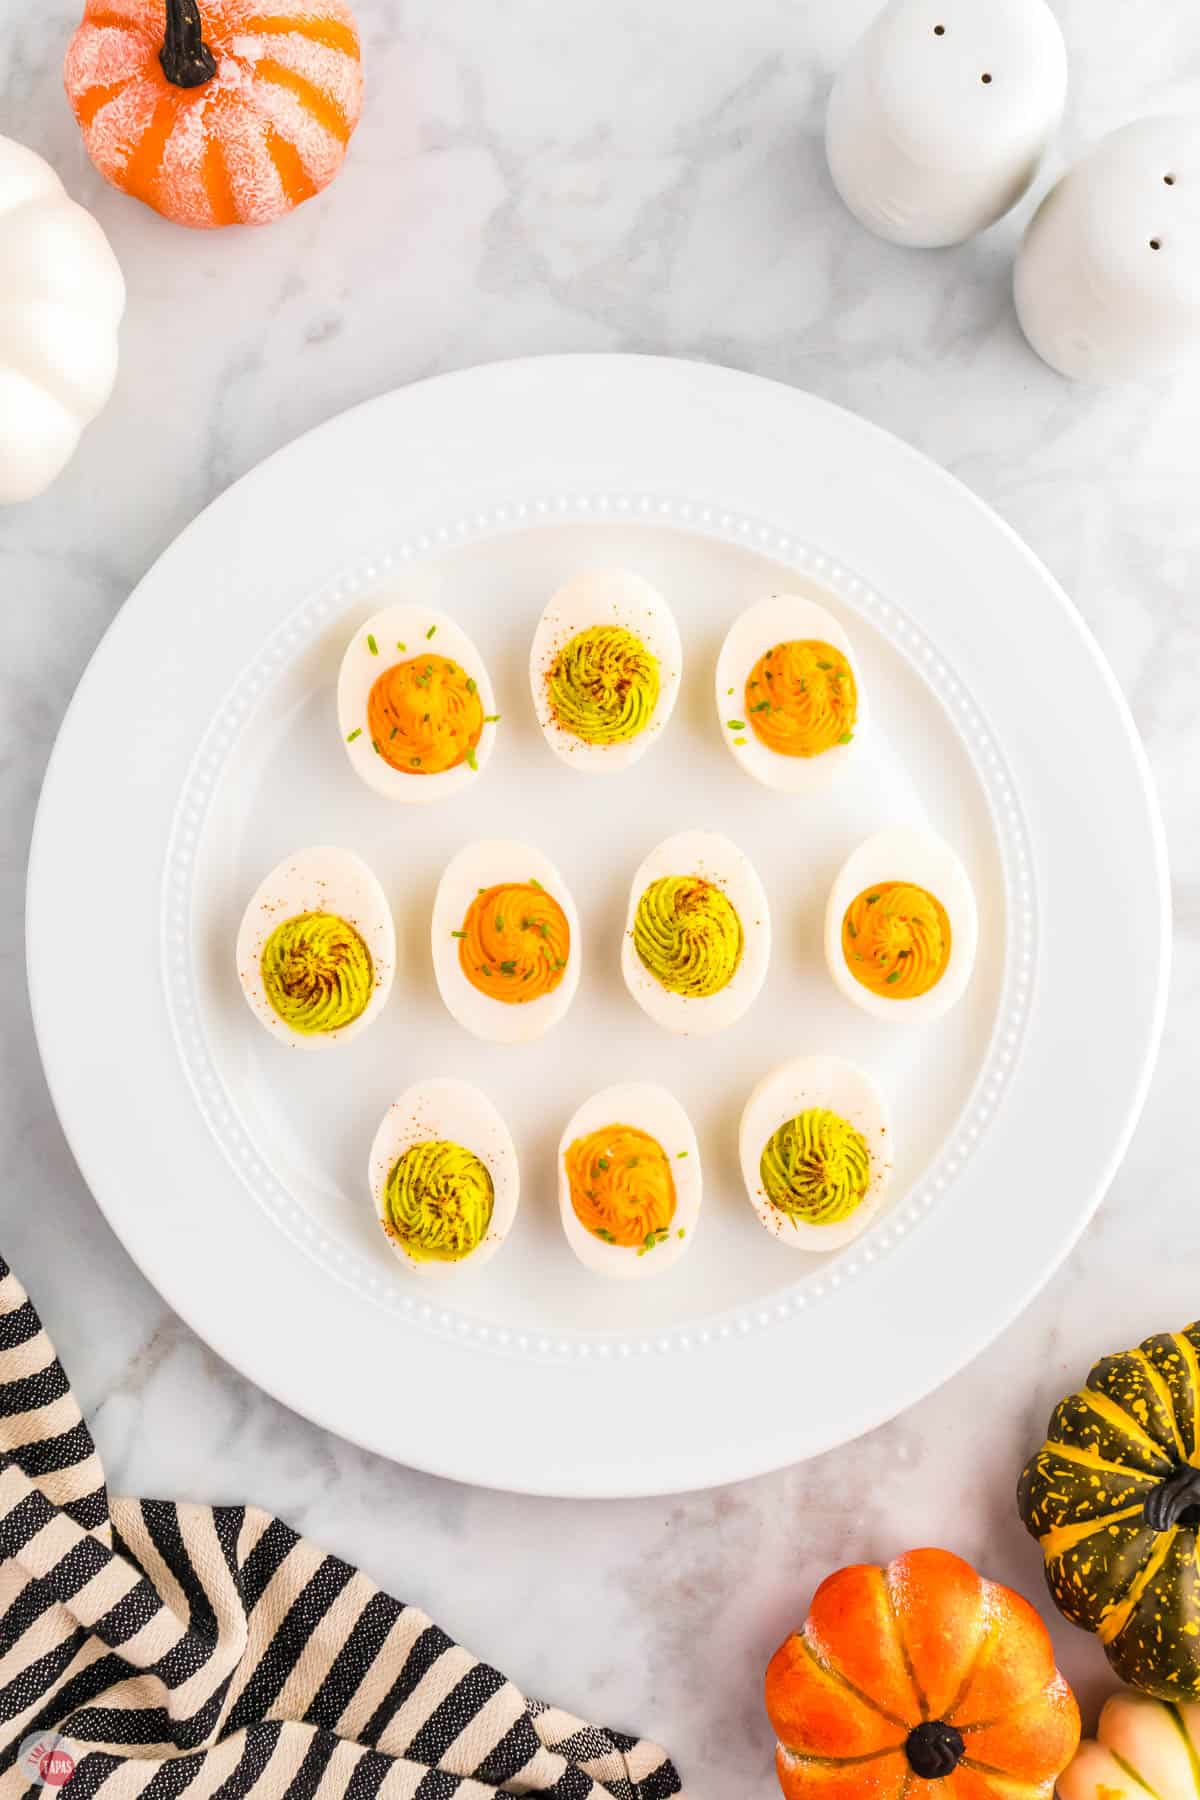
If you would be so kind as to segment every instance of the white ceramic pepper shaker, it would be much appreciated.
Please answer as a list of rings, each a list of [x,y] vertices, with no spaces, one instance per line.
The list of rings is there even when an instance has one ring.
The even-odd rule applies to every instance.
[[[1140,119],[1112,133],[1060,178],[1028,226],[1015,266],[1014,293],[1019,320],[1033,348],[1054,368],[1075,379],[1127,379],[1163,372],[1200,351],[1200,116],[1165,116]]]
[[[1060,27],[1044,0],[889,0],[837,76],[827,113],[826,148],[833,181],[847,206],[872,232],[898,243],[931,248],[960,242],[993,224],[1025,194],[1060,120],[1066,96],[1067,54]]]

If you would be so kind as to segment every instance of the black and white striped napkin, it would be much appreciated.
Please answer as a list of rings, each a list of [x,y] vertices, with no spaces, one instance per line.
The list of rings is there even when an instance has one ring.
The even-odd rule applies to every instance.
[[[552,1800],[663,1800],[682,1794],[678,1775],[659,1747],[527,1699],[503,1675],[459,1646],[417,1609],[392,1599],[347,1563],[316,1548],[278,1520],[256,1509],[109,1499],[93,1440],[33,1305],[0,1258],[0,1796],[62,1792],[66,1800],[176,1800],[494,1800],[498,1794]]]

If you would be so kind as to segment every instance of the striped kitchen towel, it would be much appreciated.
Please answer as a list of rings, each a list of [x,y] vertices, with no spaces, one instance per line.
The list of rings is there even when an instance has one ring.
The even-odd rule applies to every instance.
[[[656,1746],[529,1700],[504,1676],[463,1649],[419,1611],[382,1593],[362,1574],[255,1508],[109,1499],[93,1440],[33,1305],[0,1258],[0,1797],[62,1792],[66,1799],[230,1800],[492,1800],[500,1794],[559,1800],[665,1800],[682,1792],[674,1767]]]

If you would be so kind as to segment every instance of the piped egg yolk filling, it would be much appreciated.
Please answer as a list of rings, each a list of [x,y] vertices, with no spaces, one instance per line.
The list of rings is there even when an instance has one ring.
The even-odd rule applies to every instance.
[[[558,653],[547,675],[547,695],[553,715],[560,728],[592,745],[612,745],[632,740],[648,725],[658,702],[660,681],[658,661],[638,637],[621,626],[593,626],[574,636]]]
[[[760,1162],[760,1176],[768,1201],[797,1223],[832,1224],[848,1218],[863,1201],[871,1182],[871,1157],[863,1135],[840,1115],[823,1108],[809,1108],[780,1126],[765,1145]]]
[[[562,907],[539,883],[500,884],[480,891],[468,909],[461,931],[457,932],[460,965],[467,980],[482,993],[507,1004],[526,1004],[551,992],[561,981],[570,953],[570,927]]]
[[[572,1208],[583,1227],[605,1242],[642,1252],[652,1249],[667,1236],[676,1212],[675,1184],[669,1159],[656,1138],[630,1125],[613,1124],[575,1140],[563,1155]]]
[[[930,991],[945,973],[951,954],[951,926],[945,909],[936,897],[920,886],[905,882],[886,882],[863,890],[845,911],[842,928],[842,950],[851,973],[868,990],[883,997],[899,999],[915,998]]]
[[[746,717],[758,740],[768,749],[790,757],[811,757],[852,741],[857,714],[857,693],[854,674],[844,654],[821,640],[796,640],[782,643],[767,651],[753,667],[745,689]]]
[[[488,1167],[471,1151],[451,1141],[433,1140],[414,1144],[401,1155],[388,1174],[384,1192],[385,1226],[413,1259],[420,1261],[458,1261],[473,1252],[485,1238],[494,1211],[494,1185]]]
[[[443,773],[473,759],[486,721],[475,683],[457,663],[440,656],[422,655],[390,665],[378,676],[369,693],[367,712],[368,730],[375,750],[389,766],[401,773],[418,776]]]
[[[644,966],[667,991],[689,998],[708,998],[722,990],[734,978],[744,950],[744,929],[735,907],[721,889],[700,876],[668,876],[652,881],[642,894],[636,908],[633,931],[635,951]]]
[[[266,940],[261,957],[261,972],[266,996],[275,1013],[293,1030],[302,1034],[326,1033],[347,1027],[365,1011],[374,989],[374,971],[370,951],[354,926],[336,914],[316,911],[298,915],[277,925]]]

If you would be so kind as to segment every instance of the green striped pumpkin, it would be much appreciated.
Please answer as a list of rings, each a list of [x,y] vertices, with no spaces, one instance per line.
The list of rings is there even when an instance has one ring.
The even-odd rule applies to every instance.
[[[1166,1701],[1200,1700],[1200,1325],[1194,1323],[1181,1333],[1151,1336],[1136,1349],[1103,1358],[1090,1372],[1085,1388],[1061,1401],[1052,1415],[1046,1441],[1025,1468],[1017,1491],[1021,1518],[1042,1548],[1048,1585],[1058,1608],[1069,1621],[1098,1636],[1115,1671],[1128,1685]]]

